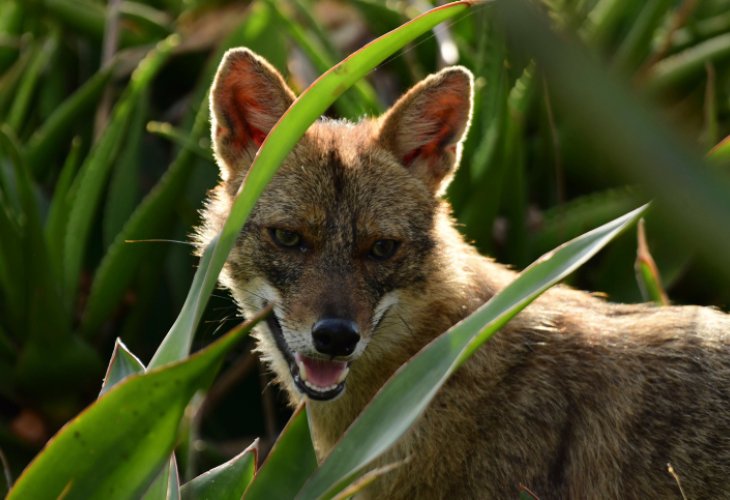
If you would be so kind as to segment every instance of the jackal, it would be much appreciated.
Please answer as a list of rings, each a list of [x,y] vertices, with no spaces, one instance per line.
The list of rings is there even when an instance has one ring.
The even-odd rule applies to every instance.
[[[246,315],[272,303],[275,311],[256,333],[257,348],[294,405],[307,397],[315,447],[320,459],[326,456],[343,432],[394,371],[427,343],[472,312],[516,277],[512,270],[478,254],[455,229],[448,203],[440,198],[458,164],[462,141],[469,125],[472,103],[472,75],[463,67],[451,67],[420,81],[381,117],[353,123],[323,119],[313,124],[290,154],[255,207],[227,261],[220,282],[229,289]],[[454,375],[410,431],[379,462],[383,464],[410,458],[403,465],[374,483],[365,494],[377,498],[515,498],[523,485],[541,498],[678,498],[679,482],[666,469],[671,464],[688,498],[730,498],[730,316],[709,308],[612,304],[589,294],[560,285],[546,293],[499,332]],[[246,49],[229,50],[221,64],[211,92],[212,136],[222,181],[210,194],[196,240],[200,249],[218,232],[263,138],[296,97],[269,63]]]

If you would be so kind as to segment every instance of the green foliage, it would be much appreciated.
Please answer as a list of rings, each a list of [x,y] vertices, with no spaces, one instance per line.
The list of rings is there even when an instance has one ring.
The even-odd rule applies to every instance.
[[[216,440],[235,440],[240,451],[264,428],[256,370],[235,385],[228,382],[238,370],[215,348],[169,365],[187,355],[199,322],[201,345],[208,342],[230,299],[207,301],[225,255],[252,205],[286,151],[311,120],[332,105],[331,114],[352,118],[379,112],[401,92],[441,65],[451,46],[476,77],[475,110],[460,169],[448,193],[466,236],[502,262],[523,267],[546,251],[654,197],[656,207],[646,215],[646,232],[656,265],[637,267],[645,288],[662,283],[674,301],[728,305],[729,202],[729,141],[719,144],[706,164],[701,156],[730,131],[730,0],[691,2],[604,0],[544,0],[541,13],[523,1],[476,5],[443,24],[439,36],[391,35],[386,50],[406,49],[391,56],[376,49],[348,61],[342,73],[304,94],[290,124],[271,135],[280,148],[265,148],[216,249],[206,252],[177,323],[196,264],[188,247],[148,241],[187,240],[205,191],[214,184],[216,172],[209,145],[207,92],[217,64],[226,48],[245,45],[268,58],[299,90],[365,41],[398,27],[417,14],[405,3],[362,0],[323,5],[315,0],[208,2],[168,0],[123,1],[114,15],[98,0],[0,0],[0,409],[0,447],[16,477],[51,435],[97,396],[105,361],[115,349],[101,399],[61,430],[18,483],[15,497],[39,487],[52,496],[64,489],[63,477],[80,477],[70,496],[124,483],[125,490],[157,498],[168,495],[207,467],[204,455],[179,451],[180,475],[171,452],[179,438],[177,426],[195,389],[209,385],[219,363],[230,368],[219,387],[238,387],[223,398],[219,409],[188,420],[199,448],[218,449]],[[579,286],[608,292],[613,300],[642,300],[633,269],[636,249],[634,237],[622,237],[570,279]],[[288,492],[297,492],[315,466],[303,411],[299,412],[249,488],[249,496],[263,495],[280,485],[277,457],[308,457]],[[219,498],[230,484],[233,498],[247,486],[253,471],[252,451],[181,488],[182,497],[198,494]],[[348,437],[340,454],[354,461],[336,475],[326,463],[306,488],[342,486],[368,461],[350,452],[363,445],[362,437]],[[156,439],[141,447],[131,435],[142,429],[109,401],[165,410],[142,421],[159,429]],[[148,360],[174,322],[172,332],[144,375],[131,351]],[[103,39],[116,31],[119,37],[110,59],[101,55]],[[173,396],[170,374],[184,374],[186,388]],[[102,459],[89,455],[93,447],[110,446]],[[80,429],[89,440],[80,443],[69,429]],[[163,383],[159,392],[147,384],[157,376]],[[113,345],[115,337],[122,337],[132,350]],[[123,452],[136,463],[118,467]],[[230,454],[213,456],[211,466],[230,458]],[[479,318],[470,330],[474,334],[487,320]],[[104,466],[116,474],[100,480]],[[360,79],[377,64],[379,69],[367,79]],[[79,464],[97,468],[91,476]],[[403,408],[416,416],[420,406]],[[208,490],[222,478],[221,490]]]
[[[97,401],[65,426],[26,470],[12,489],[9,498],[91,498],[134,497],[145,491],[168,459],[177,441],[178,426],[187,405],[194,394],[208,385],[217,371],[225,355],[260,317],[229,333],[206,348],[180,362],[168,364],[164,367],[129,376],[112,388]]]

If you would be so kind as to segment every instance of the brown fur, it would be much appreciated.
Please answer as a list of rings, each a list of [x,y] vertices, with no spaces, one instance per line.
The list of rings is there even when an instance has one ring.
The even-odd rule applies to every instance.
[[[679,487],[666,468],[671,462],[689,498],[730,497],[730,317],[710,308],[613,304],[561,285],[546,293],[505,327],[450,379],[420,420],[378,463],[383,464],[411,457],[407,463],[376,482],[367,492],[374,498],[514,498],[523,484],[541,498],[679,498]],[[221,278],[247,314],[272,301],[289,349],[314,355],[309,330],[323,313],[349,318],[359,326],[361,339],[352,357],[344,392],[334,400],[308,402],[317,455],[322,459],[369,400],[397,368],[431,340],[476,309],[516,276],[512,271],[476,253],[455,230],[447,204],[438,198],[455,169],[471,109],[471,77],[465,69],[443,71],[416,86],[382,118],[354,124],[326,120],[315,123],[295,148],[260,199],[229,258]],[[226,55],[212,92],[214,142],[224,181],[211,193],[197,241],[201,249],[221,226],[261,139],[294,97],[276,71],[251,52],[238,49]],[[256,334],[259,351],[295,404],[303,398],[269,327],[261,326]],[[386,238],[401,242],[393,257],[379,262],[368,256],[374,242]],[[301,247],[282,249],[272,240],[271,227],[295,232],[303,237]]]

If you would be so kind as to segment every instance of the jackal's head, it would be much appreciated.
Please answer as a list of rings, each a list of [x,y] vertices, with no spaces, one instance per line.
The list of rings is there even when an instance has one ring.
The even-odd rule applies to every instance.
[[[288,388],[319,400],[333,399],[343,391],[351,364],[366,356],[377,357],[379,338],[389,335],[408,335],[408,302],[416,301],[431,273],[438,246],[435,236],[436,214],[445,210],[439,197],[456,167],[471,111],[471,74],[463,68],[450,68],[429,77],[410,90],[383,117],[358,123],[324,120],[315,123],[292,151],[256,205],[227,262],[221,280],[246,312],[253,312],[272,302],[275,310],[258,333],[259,349]],[[222,180],[209,199],[198,241],[203,245],[218,231],[263,139],[295,98],[278,72],[264,60],[246,49],[229,50],[220,66],[211,94],[213,140]]]

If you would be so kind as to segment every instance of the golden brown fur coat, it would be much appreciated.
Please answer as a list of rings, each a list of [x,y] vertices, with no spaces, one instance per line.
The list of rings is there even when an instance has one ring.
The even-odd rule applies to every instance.
[[[382,117],[357,124],[325,120],[315,123],[291,153],[256,206],[228,260],[221,279],[247,314],[273,302],[275,315],[257,331],[258,350],[294,403],[308,397],[317,455],[324,457],[373,395],[401,364],[441,333],[476,309],[515,277],[513,272],[474,251],[454,228],[447,203],[439,198],[458,163],[461,143],[471,114],[471,75],[463,68],[450,68],[419,83]],[[372,498],[515,498],[523,485],[541,498],[680,498],[678,483],[666,468],[671,463],[688,498],[730,498],[730,317],[712,308],[612,304],[588,294],[561,286],[550,290],[505,327],[450,379],[423,416],[379,463],[410,459],[367,490]],[[260,143],[295,97],[276,71],[249,50],[231,50],[222,63],[211,94],[214,143],[223,181],[210,195],[197,241],[201,248],[219,230]],[[322,317],[338,322],[332,342],[343,332],[358,341],[335,352],[311,339]]]

